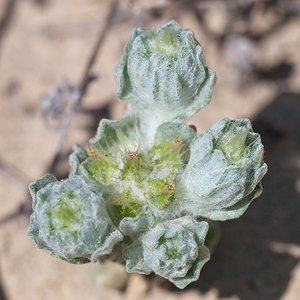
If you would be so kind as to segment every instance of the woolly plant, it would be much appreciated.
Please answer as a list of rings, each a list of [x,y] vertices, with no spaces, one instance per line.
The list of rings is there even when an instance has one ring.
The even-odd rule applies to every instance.
[[[190,30],[183,30],[176,22],[172,21],[156,29],[135,29],[125,49],[125,53],[115,71],[118,98],[130,101],[130,108],[124,117],[118,120],[101,119],[96,136],[90,142],[90,147],[87,151],[76,144],[70,158],[72,169],[68,179],[59,182],[49,174],[29,185],[34,208],[28,233],[38,247],[47,249],[54,256],[74,264],[110,260],[124,262],[127,271],[145,274],[155,273],[169,280],[181,289],[198,278],[202,267],[210,258],[208,231],[211,221],[239,218],[249,205],[262,191],[260,181],[268,169],[263,160],[263,148],[259,134],[253,132],[250,121],[246,119],[232,120],[225,118],[219,121],[212,127],[197,135],[194,129],[189,127],[184,121],[209,103],[216,76],[205,64],[205,58],[203,50]]]

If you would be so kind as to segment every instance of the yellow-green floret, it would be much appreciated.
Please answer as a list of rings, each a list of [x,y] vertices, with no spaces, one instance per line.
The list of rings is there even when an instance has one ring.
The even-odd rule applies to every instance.
[[[143,151],[121,148],[119,149],[113,148],[112,152],[105,151],[101,146],[99,149],[92,148],[89,152],[89,163],[93,178],[100,184],[106,183],[108,192],[106,196],[113,205],[117,207],[122,216],[135,216],[142,212],[149,211],[155,212],[162,209],[169,203],[174,201],[176,192],[176,177],[184,165],[183,158],[184,153],[181,139],[175,138],[165,143],[156,144],[147,151]]]

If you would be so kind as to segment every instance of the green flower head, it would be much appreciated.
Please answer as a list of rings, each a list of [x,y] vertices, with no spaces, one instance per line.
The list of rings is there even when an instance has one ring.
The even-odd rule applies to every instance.
[[[125,100],[131,100],[134,104],[155,115],[160,118],[163,113],[165,120],[177,117],[189,117],[205,106],[210,102],[212,89],[215,81],[215,73],[205,66],[205,56],[202,48],[196,40],[192,31],[188,30],[183,30],[176,22],[172,21],[167,24],[156,29],[135,29],[125,49],[125,53],[120,63],[115,70],[115,76],[118,88],[117,93],[120,99]]]
[[[186,210],[193,214],[203,216],[215,220],[225,220],[239,217],[246,209],[249,205],[251,201],[261,193],[261,186],[260,182],[267,170],[266,164],[262,161],[264,150],[258,134],[253,132],[250,121],[246,119],[232,120],[225,118],[218,122],[211,128],[198,135],[192,142],[190,159],[185,170],[182,180],[186,194],[189,200],[186,204]]]
[[[116,243],[122,240],[122,235],[115,227],[108,215],[103,200],[101,193],[93,186],[88,184],[81,178],[74,175],[65,181],[59,182],[52,176],[47,175],[31,185],[30,190],[34,201],[33,206],[34,213],[31,216],[31,223],[28,233],[39,248],[47,248],[53,256],[58,257],[69,262],[79,264],[97,260],[101,256],[109,254]]]
[[[127,262],[126,265],[128,272],[137,272],[147,274],[153,272],[171,281],[179,288],[183,288],[189,283],[198,279],[202,266],[208,261],[210,256],[208,249],[204,246],[204,242],[208,229],[208,224],[205,222],[197,222],[192,217],[187,216],[181,218],[163,222],[158,224],[154,227],[142,234],[138,240],[133,245],[126,248],[123,254]]]

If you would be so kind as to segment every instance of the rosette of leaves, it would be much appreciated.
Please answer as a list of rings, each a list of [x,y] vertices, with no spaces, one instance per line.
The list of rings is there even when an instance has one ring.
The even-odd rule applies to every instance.
[[[115,70],[115,76],[117,83],[117,91],[118,97],[122,100],[130,100],[138,109],[142,108],[151,111],[151,116],[158,120],[169,120],[177,117],[188,117],[194,114],[204,107],[210,102],[212,90],[216,79],[215,73],[205,66],[205,56],[202,48],[195,38],[192,30],[183,30],[176,22],[172,21],[167,24],[156,29],[142,29],[138,28],[133,30],[130,40],[126,46],[124,54],[120,63]]]
[[[178,288],[183,288],[190,283],[198,279],[202,266],[210,259],[210,253],[204,243],[208,229],[208,225],[206,221],[198,222],[193,218],[189,216],[185,216],[177,219],[164,221],[154,226],[154,222],[151,217],[142,215],[139,219],[128,218],[123,219],[120,225],[120,229],[124,235],[128,235],[135,238],[135,242],[124,250],[123,254],[126,261],[126,268],[128,272],[136,272],[144,274],[149,274],[153,272],[167,279],[175,284]]]
[[[148,274],[153,272],[167,279],[180,288],[198,279],[200,271],[209,258],[209,249],[215,247],[215,226],[208,232],[210,220],[225,220],[240,217],[254,198],[261,193],[261,180],[267,169],[263,159],[263,148],[259,135],[253,132],[249,119],[233,120],[223,119],[199,135],[185,123],[184,119],[209,103],[211,91],[215,78],[214,73],[205,67],[202,49],[190,31],[183,30],[173,21],[155,31],[140,29],[135,30],[116,73],[119,94],[121,98],[133,101],[132,109],[120,120],[101,120],[96,136],[92,139],[88,151],[76,144],[70,158],[72,168],[69,178],[59,183],[53,176],[47,175],[31,184],[30,189],[33,200],[33,212],[28,233],[38,247],[48,249],[52,255],[72,263],[84,263],[92,261],[117,260],[126,264],[127,271]],[[143,72],[138,71],[138,64]]]
[[[188,202],[183,201],[184,209],[191,214],[205,217],[214,220],[225,220],[239,217],[243,214],[253,199],[260,195],[262,190],[260,181],[267,171],[267,167],[263,160],[263,146],[261,142],[259,134],[253,132],[249,119],[231,120],[224,118],[218,122],[211,128],[198,135],[193,141],[191,145],[191,153],[190,158],[182,178],[182,189],[187,193],[183,197],[188,199]]]
[[[115,244],[123,239],[123,236],[112,222],[107,212],[101,193],[98,188],[85,182],[81,177],[74,175],[64,181],[57,181],[52,175],[47,175],[30,185],[30,190],[33,201],[33,207],[34,213],[31,215],[28,233],[38,247],[48,249],[51,254],[68,262],[78,264],[90,262],[94,262],[100,257],[111,253],[112,249]]]
[[[122,217],[135,216],[141,213],[149,213],[159,218],[164,214],[166,206],[175,200],[175,187],[189,158],[189,151],[188,147],[195,135],[195,131],[187,126],[183,121],[179,120],[164,123],[157,127],[155,134],[153,145],[145,148],[145,138],[140,123],[136,114],[132,113],[119,120],[114,121],[108,120],[102,120],[99,125],[98,133],[91,141],[91,149],[87,152],[76,144],[70,160],[73,167],[73,173],[82,176],[100,187],[104,197],[106,205],[115,224],[118,224]]]

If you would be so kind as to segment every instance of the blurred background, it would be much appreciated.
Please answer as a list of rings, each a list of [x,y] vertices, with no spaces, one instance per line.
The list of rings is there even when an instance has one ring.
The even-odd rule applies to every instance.
[[[140,299],[229,300],[300,300],[300,82],[300,0],[292,0],[122,0],[0,0],[0,300],[51,299]],[[200,132],[225,116],[232,118],[248,117],[252,120],[254,129],[261,134],[265,149],[265,159],[270,169],[263,181],[264,192],[240,219],[220,223],[222,236],[210,262],[204,266],[199,280],[182,291],[156,276],[126,275],[122,269],[104,270],[93,264],[77,266],[52,258],[47,251],[38,250],[26,235],[31,205],[27,189],[28,183],[50,172],[61,178],[66,177],[69,171],[68,158],[74,141],[87,148],[89,138],[93,136],[100,118],[121,118],[127,105],[116,99],[113,71],[119,60],[133,27],[157,27],[172,19],[183,27],[192,29],[206,53],[207,65],[217,73],[218,78],[211,103],[189,121]],[[103,274],[117,284],[115,289],[106,290],[101,285]]]

